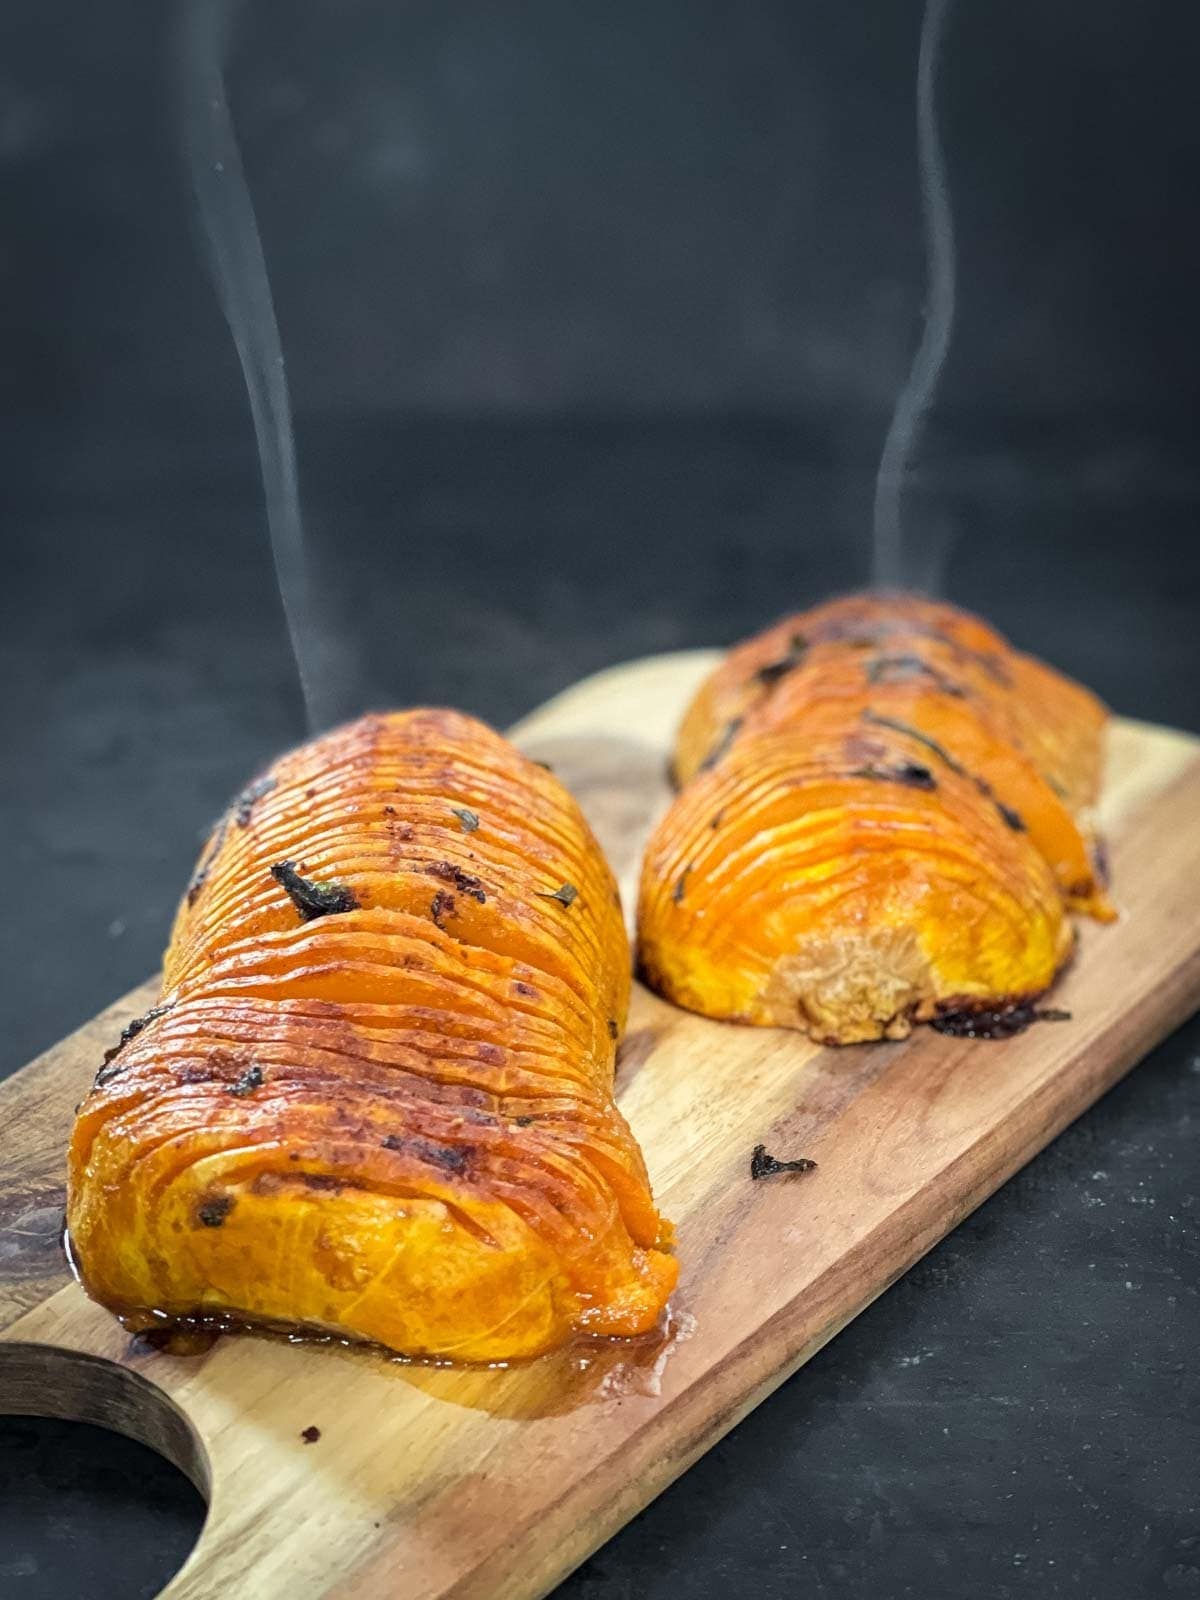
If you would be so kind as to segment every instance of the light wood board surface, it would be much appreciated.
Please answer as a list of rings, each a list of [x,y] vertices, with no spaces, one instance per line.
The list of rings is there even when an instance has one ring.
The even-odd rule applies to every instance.
[[[165,1592],[179,1600],[331,1596],[526,1600],[549,1590],[1200,1004],[1200,741],[1161,729],[1121,721],[1113,728],[1103,811],[1122,918],[1114,927],[1083,926],[1080,954],[1054,996],[1074,1017],[1003,1042],[959,1040],[922,1029],[905,1042],[823,1050],[795,1034],[722,1025],[680,1013],[639,989],[618,1061],[618,1096],[645,1151],[657,1197],[678,1226],[681,1281],[667,1334],[643,1345],[583,1348],[517,1369],[465,1371],[396,1364],[373,1353],[247,1337],[221,1339],[207,1355],[184,1358],[144,1349],[69,1281],[58,1249],[65,1145],[74,1108],[123,1022],[149,1004],[150,989],[138,990],[0,1087],[0,1409],[88,1417],[145,1437],[183,1465],[210,1495],[209,1519],[191,1558]],[[628,904],[647,827],[666,800],[665,755],[682,706],[713,657],[694,652],[635,663],[584,682],[522,723],[515,734],[531,755],[549,761],[580,797],[620,876]],[[751,1183],[749,1153],[760,1142],[777,1155],[815,1158],[815,1173]]]

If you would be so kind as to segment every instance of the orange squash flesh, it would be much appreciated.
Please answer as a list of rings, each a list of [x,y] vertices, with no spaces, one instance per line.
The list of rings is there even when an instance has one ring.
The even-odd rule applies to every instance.
[[[1100,784],[1105,709],[1089,692],[1014,649],[985,624],[952,606],[909,597],[850,596],[789,618],[730,652],[702,686],[683,718],[673,761],[681,792],[650,840],[644,863],[639,908],[639,960],[648,981],[669,999],[708,1016],[800,1028],[830,1044],[903,1036],[914,1024],[954,1012],[983,1012],[1027,1002],[1047,989],[1074,947],[1069,910],[1112,919],[1089,815]]]
[[[190,1318],[307,1327],[413,1354],[483,1362],[536,1355],[578,1333],[636,1335],[656,1325],[678,1273],[636,1143],[613,1100],[614,1056],[629,1002],[629,953],[614,880],[577,806],[556,779],[477,721],[450,711],[368,716],[282,758],[217,827],[180,909],[166,956],[161,1007],[109,1060],[78,1114],[69,1151],[68,1224],[74,1257],[87,1291],[137,1325]]]

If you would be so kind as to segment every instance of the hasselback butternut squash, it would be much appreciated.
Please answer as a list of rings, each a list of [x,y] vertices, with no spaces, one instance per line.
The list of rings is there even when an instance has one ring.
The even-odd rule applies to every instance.
[[[683,718],[673,759],[681,791],[649,841],[639,904],[639,961],[647,980],[670,1000],[709,1016],[800,1028],[830,1044],[903,1036],[919,1021],[1005,1028],[1047,989],[1073,949],[1069,911],[1113,917],[1090,815],[1100,784],[1105,709],[1088,691],[1013,648],[987,625],[950,605],[911,597],[862,595],[844,598],[789,618],[730,652],[700,689]]]
[[[69,1154],[68,1231],[85,1288],[136,1326],[192,1319],[298,1326],[376,1342],[407,1354],[487,1361],[534,1355],[577,1333],[634,1335],[655,1325],[677,1276],[667,1226],[656,1212],[639,1150],[613,1099],[613,1062],[629,996],[629,953],[614,880],[578,808],[556,778],[474,719],[444,710],[368,716],[285,756],[238,800],[214,833],[180,907],[165,962],[162,1002],[111,1051],[77,1117]]]

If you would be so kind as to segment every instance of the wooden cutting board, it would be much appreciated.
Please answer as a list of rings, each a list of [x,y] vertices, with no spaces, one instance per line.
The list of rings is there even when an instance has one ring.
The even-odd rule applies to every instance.
[[[618,1064],[619,1098],[645,1151],[659,1202],[678,1225],[681,1280],[667,1333],[642,1345],[578,1350],[517,1369],[467,1371],[397,1364],[374,1353],[248,1337],[221,1339],[207,1355],[184,1358],[145,1349],[69,1282],[58,1248],[65,1144],[74,1107],[121,1025],[151,1001],[144,986],[0,1087],[0,1409],[97,1419],[149,1440],[186,1468],[211,1500],[198,1547],[165,1593],[189,1600],[329,1596],[527,1600],[547,1592],[1200,1004],[1200,740],[1123,721],[1114,726],[1103,812],[1122,917],[1115,927],[1083,926],[1080,955],[1055,996],[1074,1016],[1003,1042],[962,1041],[923,1029],[906,1042],[821,1050],[795,1035],[698,1020],[638,991]],[[636,663],[585,681],[518,727],[518,740],[575,788],[630,895],[643,838],[667,796],[663,760],[681,708],[713,657],[695,652]],[[816,1172],[751,1183],[750,1152],[759,1142],[778,1155],[816,1158]]]

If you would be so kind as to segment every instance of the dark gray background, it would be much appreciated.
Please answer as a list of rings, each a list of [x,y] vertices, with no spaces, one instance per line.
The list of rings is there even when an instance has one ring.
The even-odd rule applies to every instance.
[[[254,2],[236,36],[229,86],[270,263],[297,411],[301,474],[322,614],[346,655],[337,708],[428,700],[458,703],[502,724],[589,670],[646,651],[733,640],[785,607],[867,580],[875,461],[919,328],[923,273],[912,125],[919,5],[766,0],[756,4]],[[203,827],[254,769],[304,727],[264,526],[252,434],[232,345],[198,256],[155,7],[16,2],[0,21],[0,683],[0,825],[17,909],[0,921],[1,1071],[12,1070],[154,967]],[[570,1595],[979,1597],[1198,1594],[1194,1134],[1200,1037],[1194,1024],[973,1219],[568,1585]],[[1102,691],[1119,710],[1200,730],[1196,461],[1200,12],[1183,0],[960,0],[945,43],[940,98],[959,240],[960,315],[908,505],[912,568]],[[89,1570],[112,1592],[149,1593],[192,1527],[188,1497],[155,1479],[126,1449],[26,1424],[0,1424],[0,1595],[84,1594]]]

